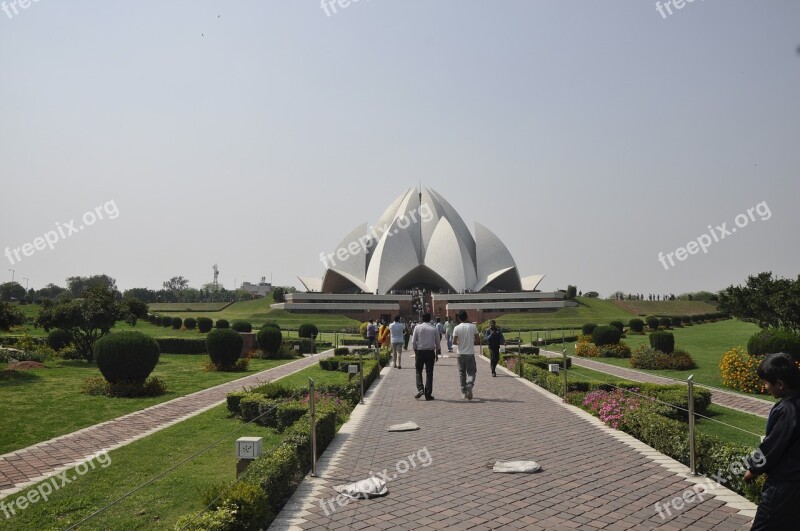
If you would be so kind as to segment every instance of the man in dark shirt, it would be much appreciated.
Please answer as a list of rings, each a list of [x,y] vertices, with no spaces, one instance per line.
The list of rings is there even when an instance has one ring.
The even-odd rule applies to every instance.
[[[771,410],[767,421],[766,435],[759,448],[758,460],[751,456],[748,460],[749,468],[743,478],[745,482],[754,481],[759,474],[768,474],[761,496],[752,530],[781,530],[796,529],[800,518],[800,371],[789,353],[768,354],[758,367],[757,372],[767,390],[775,397],[781,399]]]
[[[493,377],[496,377],[496,366],[499,364],[500,346],[505,344],[505,339],[500,329],[498,329],[494,320],[490,320],[490,328],[486,331],[486,335],[485,339],[490,352],[490,356],[491,372]]]

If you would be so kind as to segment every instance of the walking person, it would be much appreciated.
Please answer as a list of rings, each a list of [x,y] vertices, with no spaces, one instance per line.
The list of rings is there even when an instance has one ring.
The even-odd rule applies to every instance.
[[[468,316],[466,312],[462,310],[457,316],[460,322],[454,329],[454,343],[457,348],[457,357],[460,383],[462,392],[469,401],[473,398],[473,388],[475,383],[477,368],[474,353],[475,343],[480,344],[480,337],[476,326],[472,323],[468,322]]]
[[[393,323],[389,325],[390,340],[393,363],[393,368],[401,369],[401,360],[403,348],[405,327],[401,320],[400,315],[396,315]]]
[[[412,323],[408,320],[404,325],[403,338],[404,343],[403,344],[403,351],[408,350],[408,345],[410,340],[411,334],[411,329]]]
[[[369,323],[367,327],[366,334],[369,348],[373,348],[375,346],[377,334],[378,330],[375,324],[373,319],[369,319]]]
[[[770,394],[780,399],[771,409],[767,420],[766,435],[756,452],[748,457],[748,468],[742,480],[747,483],[753,482],[760,474],[768,474],[760,497],[757,511],[751,530],[755,531],[796,529],[800,518],[800,437],[800,371],[788,353],[768,354],[757,368],[757,374]]]
[[[445,333],[446,333],[444,325],[441,321],[441,317],[437,317],[436,319],[436,323],[435,325],[440,335],[440,339],[445,337]]]
[[[446,322],[444,326],[447,342],[448,348],[448,352],[452,352],[453,342],[453,331],[455,327],[454,321],[448,316]]]
[[[493,377],[496,377],[496,367],[499,362],[500,346],[506,344],[506,341],[500,329],[497,328],[495,320],[490,320],[490,329],[487,329],[485,339],[490,352],[491,373]]]
[[[441,337],[436,327],[431,321],[431,313],[424,313],[422,317],[423,322],[417,325],[414,329],[411,340],[412,347],[415,353],[415,362],[417,393],[415,396],[417,399],[424,395],[426,400],[434,400],[432,392],[434,365],[441,351],[440,345]],[[426,379],[424,385],[422,375],[423,368],[425,369],[426,375]]]

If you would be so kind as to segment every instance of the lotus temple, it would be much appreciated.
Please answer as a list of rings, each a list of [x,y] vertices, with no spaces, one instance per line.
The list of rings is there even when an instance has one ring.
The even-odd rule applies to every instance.
[[[476,222],[473,236],[461,217],[445,198],[431,188],[409,188],[392,202],[375,225],[362,224],[346,235],[331,253],[321,253],[320,260],[325,268],[322,278],[298,277],[307,291],[287,294],[285,302],[273,304],[272,308],[283,309],[296,313],[338,313],[360,320],[386,318],[399,314],[409,317],[429,310],[434,316],[453,315],[463,309],[469,311],[471,320],[485,320],[513,312],[550,312],[577,304],[566,299],[564,292],[541,292],[536,290],[544,275],[521,276],[515,261],[505,244],[489,229]]]

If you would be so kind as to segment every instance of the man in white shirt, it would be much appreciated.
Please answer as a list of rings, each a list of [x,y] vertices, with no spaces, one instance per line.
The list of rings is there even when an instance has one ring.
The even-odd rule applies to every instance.
[[[461,390],[465,397],[470,401],[473,397],[473,389],[477,371],[474,353],[475,343],[480,344],[480,339],[477,328],[473,323],[468,322],[468,317],[466,312],[462,310],[458,313],[457,317],[460,322],[455,328],[453,332],[454,343],[457,347],[457,357]]]
[[[414,328],[411,341],[415,356],[416,381],[417,391],[415,398],[420,398],[424,394],[426,400],[433,400],[432,390],[434,365],[441,351],[440,345],[441,337],[436,327],[431,321],[431,313],[425,313],[422,317],[423,321]],[[426,373],[426,380],[423,387],[422,371],[424,366]]]
[[[401,321],[400,315],[396,315],[393,323],[389,325],[390,338],[392,357],[393,355],[393,364],[394,368],[401,369],[401,359],[404,341],[404,334],[405,326]]]

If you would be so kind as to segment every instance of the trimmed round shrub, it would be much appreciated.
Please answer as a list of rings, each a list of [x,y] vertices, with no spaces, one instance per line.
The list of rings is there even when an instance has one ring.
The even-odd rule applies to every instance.
[[[160,325],[163,327],[171,327],[172,325],[172,318],[168,316],[161,316],[160,319]]]
[[[633,332],[642,333],[644,329],[644,321],[638,318],[634,318],[629,321],[629,327]]]
[[[653,316],[648,316],[644,318],[646,323],[649,329],[653,331],[658,330],[659,324],[659,320],[657,317]]]
[[[272,326],[267,326],[260,329],[256,337],[258,346],[265,354],[268,358],[278,354],[282,343],[282,333],[280,329]]]
[[[231,326],[232,329],[238,332],[248,333],[252,332],[253,328],[249,322],[239,320],[233,322]]]
[[[673,352],[675,343],[674,336],[671,332],[661,331],[651,332],[649,338],[650,346],[666,354],[669,354]]]
[[[317,326],[311,323],[304,323],[300,325],[298,332],[298,336],[302,338],[312,338],[312,335],[316,337],[319,333]]]
[[[366,339],[367,335],[367,329],[369,325],[369,323],[367,322],[363,322],[359,327],[359,332],[362,338]]]
[[[176,330],[180,330],[183,325],[183,321],[182,319],[178,317],[173,317],[171,323],[172,328]]]
[[[671,324],[671,318],[669,317],[660,317],[659,320],[659,324],[660,326],[665,328],[669,328]]]
[[[59,351],[69,345],[72,341],[71,335],[66,330],[60,329],[54,329],[48,334],[47,338],[47,342],[48,346],[54,350]]]
[[[616,320],[610,322],[609,325],[619,329],[620,333],[623,333],[624,329],[624,323],[621,321]]]
[[[682,317],[678,316],[673,316],[669,319],[671,319],[671,326],[674,327],[678,327],[682,326]]]
[[[109,334],[97,340],[94,347],[94,357],[103,376],[108,382],[113,384],[124,381],[143,383],[158,363],[160,352],[158,344],[156,340],[140,332],[127,331]]]
[[[240,356],[243,346],[243,339],[239,333],[228,328],[222,329],[218,328],[208,333],[206,340],[206,349],[212,362],[217,368],[225,370],[233,368]]]
[[[661,351],[645,345],[640,345],[632,354],[630,360],[631,366],[635,368],[655,370],[662,370],[666,369],[675,370],[687,370],[696,368],[696,364],[687,352],[679,349],[670,354],[666,354]]]
[[[204,317],[198,317],[197,320],[197,324],[198,330],[202,333],[207,333],[211,330],[213,326],[213,322],[210,318]]]
[[[217,329],[228,329],[230,328],[230,324],[228,320],[224,319],[220,319],[216,321],[216,325],[215,325]]]
[[[592,333],[593,342],[598,348],[607,345],[611,345],[618,344],[621,336],[621,331],[617,328],[613,326],[597,326]]]
[[[702,315],[698,315],[700,314],[691,316],[692,322],[695,323],[702,323],[703,319]]]
[[[188,330],[192,330],[196,328],[197,326],[197,320],[193,318],[190,317],[185,319],[183,323],[184,327]]]
[[[755,334],[748,340],[747,349],[748,353],[755,356],[783,352],[790,354],[796,361],[800,359],[800,336],[785,330],[765,329]]]
[[[582,326],[582,335],[592,335],[593,331],[597,326],[597,324],[593,323],[587,323]]]
[[[158,317],[154,314],[149,314],[148,316],[148,320],[150,324],[158,324]]]
[[[275,321],[269,320],[264,323],[261,328],[270,327],[276,328],[280,330],[281,328],[279,324]]]
[[[692,322],[691,317],[687,315],[683,315],[685,316],[681,316],[682,327],[683,326],[691,326]]]

